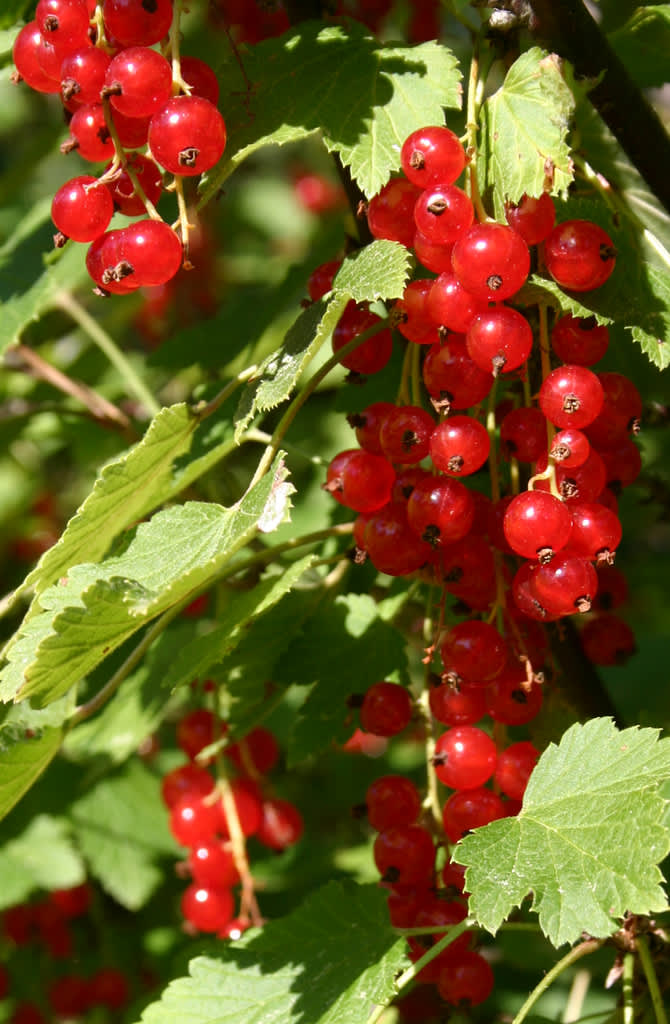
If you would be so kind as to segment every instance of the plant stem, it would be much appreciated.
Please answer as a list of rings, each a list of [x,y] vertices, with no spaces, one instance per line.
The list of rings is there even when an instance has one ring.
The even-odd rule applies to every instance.
[[[129,392],[133,394],[152,416],[156,416],[161,411],[161,407],[112,338],[74,297],[71,293],[62,290],[56,298],[56,304],[74,320],[105,355],[118,371],[123,379]]]
[[[634,973],[635,961],[632,953],[626,953],[623,960],[622,988],[623,1006],[623,1024],[634,1024]]]
[[[466,918],[452,928],[426,952],[423,956],[400,975],[395,984],[396,992],[400,992],[403,988],[419,974],[421,970],[469,928],[473,927],[477,923],[471,918]],[[388,1006],[379,1004],[375,1009],[365,1024],[378,1024]]]
[[[645,976],[657,1024],[668,1024],[668,1017],[663,1003],[663,999],[654,965],[645,936],[638,935],[636,939],[636,947]]]
[[[562,1019],[562,1024],[575,1024],[580,1018],[584,1001],[588,992],[592,976],[590,971],[582,969],[577,971],[573,980],[565,1010]]]
[[[527,998],[520,1010],[514,1018],[511,1024],[521,1024],[540,997],[566,969],[581,958],[599,949],[603,944],[605,940],[589,939],[576,946],[572,949],[551,968]]]

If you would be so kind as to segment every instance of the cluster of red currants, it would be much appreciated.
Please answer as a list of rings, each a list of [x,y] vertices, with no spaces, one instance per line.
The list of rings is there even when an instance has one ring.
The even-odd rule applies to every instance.
[[[373,237],[394,240],[413,250],[420,270],[386,319],[362,305],[349,304],[333,334],[333,349],[353,374],[378,373],[391,358],[394,326],[408,342],[398,401],[376,401],[349,418],[360,447],[340,452],[329,464],[325,486],[336,501],[355,512],[356,558],[393,577],[414,574],[442,588],[441,614],[434,641],[426,652],[427,701],[392,682],[376,682],[361,699],[361,729],[386,738],[398,734],[414,719],[424,718],[428,736],[449,727],[429,744],[430,775],[453,792],[443,801],[436,781],[424,801],[413,782],[402,776],[384,776],[372,785],[366,798],[369,822],[378,831],[373,856],[387,886],[392,923],[401,928],[446,927],[466,918],[462,876],[449,859],[436,871],[436,854],[474,828],[518,811],[539,751],[527,740],[507,741],[507,727],[526,726],[540,711],[546,670],[552,666],[546,623],[579,612],[585,617],[584,649],[594,661],[610,665],[631,649],[624,640],[613,653],[602,650],[607,635],[615,645],[610,608],[622,602],[621,574],[611,566],[621,537],[616,495],[640,473],[640,455],[632,438],[643,408],[636,388],[622,374],[592,370],[608,349],[608,330],[594,320],[559,316],[550,331],[547,307],[529,310],[521,292],[533,262],[565,291],[584,292],[604,285],[615,267],[614,243],[600,226],[580,219],[555,224],[556,208],[548,193],[508,207],[506,225],[487,219],[476,199],[455,184],[469,162],[459,140],[447,127],[428,127],[410,135],[401,148],[402,177],[395,178],[368,204],[367,219]],[[417,980],[435,983],[442,998],[452,1005],[482,1003],[494,985],[490,966],[465,933],[421,971]],[[308,284],[312,300],[328,293],[340,263],[335,260],[316,269]],[[488,467],[491,497],[460,480]],[[458,602],[453,611],[468,618],[444,629],[445,601],[451,594]],[[410,940],[410,956],[418,960],[426,947],[419,938]],[[479,723],[488,714],[494,738]],[[496,404],[495,393],[504,384],[508,394]],[[528,375],[539,374],[533,389]],[[603,601],[596,596],[603,579]]]
[[[169,824],[175,839],[189,850],[187,859],[178,870],[192,879],[181,898],[181,910],[187,926],[193,930],[217,934],[220,938],[237,938],[247,927],[263,923],[255,900],[246,847],[247,840],[252,837],[271,850],[281,851],[298,842],[303,832],[302,817],[294,804],[267,793],[266,777],[279,760],[279,748],[273,733],[259,726],[237,742],[228,744],[217,759],[216,749],[222,747],[227,727],[213,712],[205,708],[198,708],[186,714],[177,724],[177,744],[189,759],[165,775],[162,782],[162,798],[170,813]],[[233,890],[239,883],[241,887],[238,912]],[[223,767],[223,761],[237,774],[233,777]],[[212,764],[218,767],[217,778],[208,769]]]
[[[124,972],[113,966],[102,966],[89,977],[71,971],[64,973],[54,966],[57,961],[68,961],[74,956],[77,937],[73,923],[77,920],[85,921],[91,908],[92,891],[88,883],[73,888],[53,891],[47,897],[28,903],[18,904],[6,910],[1,918],[0,933],[12,948],[42,946],[48,951],[53,977],[40,977],[45,987],[43,996],[33,986],[28,994],[15,987],[9,971],[0,966],[0,1002],[5,999],[14,1000],[7,1024],[45,1024],[54,1017],[63,1018],[80,1017],[93,1010],[97,1019],[118,1019],[118,1014],[129,1002],[131,995],[129,980]]]
[[[38,92],[59,94],[70,119],[70,137],[61,148],[66,152],[76,149],[84,159],[93,162],[111,161],[101,175],[80,175],[66,182],[54,195],[51,216],[58,230],[56,245],[63,245],[67,238],[90,244],[86,262],[91,277],[104,293],[127,293],[143,286],[163,285],[175,275],[184,261],[186,224],[181,223],[181,236],[161,218],[154,206],[163,191],[163,171],[174,176],[179,188],[182,178],[199,175],[211,168],[222,156],[226,141],[226,126],[217,106],[219,89],[216,75],[208,65],[197,58],[179,57],[177,32],[170,32],[173,21],[173,0],[157,0],[148,5],[139,0],[106,0],[98,7],[94,0],[39,0],[34,19],[19,32],[13,52],[17,76]],[[107,230],[114,213],[144,218],[119,229]],[[163,53],[152,48],[170,34]]]

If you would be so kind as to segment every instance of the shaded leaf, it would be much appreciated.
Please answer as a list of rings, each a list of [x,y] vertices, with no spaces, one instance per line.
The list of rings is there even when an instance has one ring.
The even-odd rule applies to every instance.
[[[362,887],[334,882],[315,892],[297,911],[278,921],[269,922],[260,933],[255,931],[225,950],[220,958],[198,957],[189,964],[190,975],[169,984],[160,1001],[147,1007],[142,1016],[143,1024],[285,1024],[365,1024],[375,1005],[389,1003],[395,993],[393,981],[398,970],[406,964],[404,940],[398,940],[389,926],[384,895],[377,886]]]
[[[658,4],[658,5],[638,7],[626,23],[608,36],[608,40],[635,82],[642,88],[663,87],[668,81],[668,55],[670,51],[670,4]]]
[[[433,41],[412,47],[386,46],[367,34],[363,26],[350,21],[346,30],[340,26],[323,27],[320,22],[305,22],[279,38],[261,42],[244,55],[245,82],[236,63],[232,60],[219,71],[223,93],[227,95],[226,120],[229,134],[226,153],[205,187],[203,202],[213,195],[241,162],[260,147],[270,144],[284,145],[321,130],[326,147],[340,156],[367,197],[374,195],[398,168],[401,142],[414,130],[429,124],[443,124],[443,107],[460,108],[460,75],[454,55]]]
[[[0,848],[0,875],[2,882],[0,889],[0,909],[22,902],[36,889],[50,890],[73,887],[85,881],[85,869],[80,855],[73,845],[67,824],[62,820],[41,814],[35,817],[21,834]]]
[[[39,777],[58,751],[62,738],[60,729],[49,727],[26,734],[25,727],[17,723],[0,726],[0,818],[4,817]]]
[[[658,865],[670,850],[670,837],[662,825],[665,803],[658,790],[662,782],[670,777],[670,739],[659,740],[657,730],[632,728],[619,732],[610,719],[595,719],[569,728],[558,745],[551,744],[542,755],[530,779],[519,816],[496,821],[466,836],[458,845],[452,858],[468,867],[466,875],[470,912],[482,926],[494,933],[512,910],[531,892],[533,909],[538,913],[541,928],[555,946],[577,940],[584,931],[598,938],[615,933],[625,912],[647,914],[668,909]]]

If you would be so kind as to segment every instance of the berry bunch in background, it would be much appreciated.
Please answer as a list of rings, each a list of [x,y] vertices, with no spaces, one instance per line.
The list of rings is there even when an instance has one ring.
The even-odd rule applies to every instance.
[[[52,204],[52,217],[57,230],[55,244],[62,247],[68,239],[89,244],[86,263],[89,274],[103,294],[123,294],[145,287],[166,285],[189,260],[189,226],[184,197],[184,179],[202,175],[222,157],[226,142],[226,123],[217,108],[219,85],[213,69],[199,58],[179,56],[179,25],[170,0],[147,6],[140,1],[108,0],[98,6],[88,0],[40,0],[33,20],[18,35],[13,52],[17,78],[38,92],[59,94],[70,121],[70,136],[61,147],[64,153],[76,150],[87,162],[108,164],[100,173],[73,177],[56,192]],[[166,187],[178,193],[179,218],[174,225],[165,222],[155,207]],[[114,212],[130,218],[142,217],[125,227],[108,230]]]

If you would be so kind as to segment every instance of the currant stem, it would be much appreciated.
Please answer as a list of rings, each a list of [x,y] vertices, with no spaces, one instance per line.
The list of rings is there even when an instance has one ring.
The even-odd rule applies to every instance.
[[[168,44],[172,66],[173,94],[176,95],[182,92],[187,95],[191,96],[192,88],[183,78],[181,72],[180,49],[180,23],[182,11],[182,4],[181,0],[177,0],[174,6],[172,23],[170,27]]]
[[[189,221],[188,216],[188,212],[185,199],[183,178],[180,176],[176,176],[174,181],[179,213],[178,224],[180,231],[183,250],[183,265],[185,269],[191,269],[192,265],[189,260],[189,233],[192,226]]]
[[[511,1024],[521,1024],[540,997],[567,968],[583,957],[601,948],[605,940],[595,939],[589,939],[579,944],[572,949],[553,966],[530,994],[513,1020]]]
[[[580,1020],[583,1004],[589,989],[592,978],[591,972],[585,969],[580,969],[576,973],[571,986],[565,1010],[562,1019],[562,1024],[574,1024]]]
[[[636,947],[645,976],[657,1024],[669,1024],[653,960],[645,937],[639,934],[636,938]]]
[[[75,321],[105,355],[118,371],[125,382],[128,389],[152,416],[158,415],[162,407],[149,391],[124,354],[111,337],[74,297],[70,292],[62,291],[56,297],[55,304]]]
[[[162,221],[162,218],[151,201],[147,197],[137,175],[130,165],[124,148],[121,142],[115,125],[113,121],[111,103],[108,96],[101,99],[107,129],[114,144],[115,154],[109,169],[98,180],[98,185],[103,182],[115,180],[121,168],[126,172],[138,197],[142,202],[149,218],[155,220]]]
[[[246,850],[246,840],[241,826],[233,792],[226,771],[223,754],[220,750],[217,756],[217,791],[220,795],[229,832],[234,863],[240,877],[241,886],[240,905],[240,916],[249,919],[252,925],[259,927],[264,923],[256,898],[254,881],[251,872]]]
[[[634,976],[635,960],[632,953],[625,953],[623,960],[622,987],[623,1009],[623,1024],[634,1024]]]
[[[429,701],[429,685],[427,681],[418,702],[422,710],[424,716],[426,727],[425,753],[427,778],[427,794],[423,806],[430,810],[433,826],[442,837],[443,835],[442,816],[439,797],[438,782],[433,762],[436,743],[432,716]]]
[[[254,376],[258,369],[255,364],[242,371],[233,378],[209,402],[199,402],[192,407],[192,411],[201,421],[216,412],[235,391],[240,385],[246,382]]]

